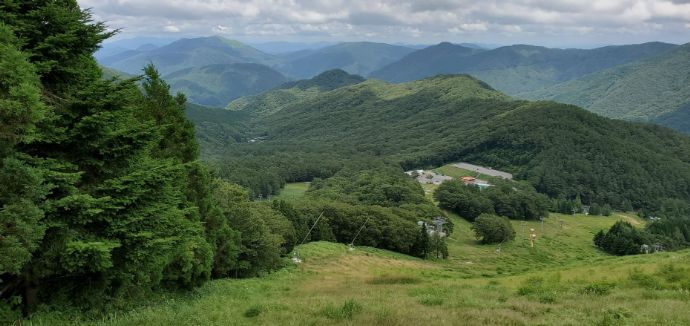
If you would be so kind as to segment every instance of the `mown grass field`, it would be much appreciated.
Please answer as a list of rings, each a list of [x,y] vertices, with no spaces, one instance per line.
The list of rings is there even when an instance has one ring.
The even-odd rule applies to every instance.
[[[308,189],[311,183],[308,182],[301,182],[297,183],[287,183],[277,196],[272,197],[272,199],[277,200],[291,201],[303,197],[305,193]]]
[[[592,234],[622,218],[641,224],[634,216],[622,215],[606,217],[552,215],[545,224],[543,234],[539,222],[513,222],[519,236],[514,242],[498,246],[479,245],[474,242],[468,223],[452,216],[456,231],[449,241],[450,260],[423,260],[382,250],[360,247],[350,252],[345,245],[322,242],[305,244],[298,249],[305,262],[297,266],[287,262],[288,267],[260,278],[237,280],[215,280],[187,294],[169,294],[152,301],[145,307],[122,313],[114,313],[96,321],[64,313],[43,312],[34,316],[26,325],[221,325],[263,324],[268,325],[415,325],[419,324],[454,325],[690,325],[690,251],[627,257],[611,257],[597,251],[591,244]],[[522,227],[535,229],[539,235],[535,248],[531,248],[522,231]]]

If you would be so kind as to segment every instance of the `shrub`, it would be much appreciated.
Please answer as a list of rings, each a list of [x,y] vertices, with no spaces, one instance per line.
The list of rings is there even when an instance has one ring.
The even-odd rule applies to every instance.
[[[251,318],[259,316],[263,310],[261,306],[259,305],[256,305],[252,306],[245,311],[244,316],[248,318]]]
[[[510,222],[507,218],[488,214],[481,214],[475,221],[472,227],[475,233],[476,238],[482,243],[487,244],[500,243],[510,241],[514,239],[516,234]]]
[[[598,282],[587,285],[581,291],[582,294],[593,295],[601,296],[609,294],[611,290],[615,287],[615,284],[611,283],[601,282]]]
[[[346,319],[350,320],[358,313],[362,310],[362,306],[357,302],[353,299],[347,299],[341,307],[337,307],[330,305],[324,308],[323,312],[326,317],[332,319]]]
[[[601,231],[594,236],[594,244],[605,252],[616,255],[628,255],[640,253],[640,249],[643,244],[651,244],[652,241],[647,233],[636,228],[627,221],[618,221],[606,232]]]
[[[383,275],[372,278],[369,282],[371,284],[416,284],[421,282],[420,278],[410,276],[396,275]]]

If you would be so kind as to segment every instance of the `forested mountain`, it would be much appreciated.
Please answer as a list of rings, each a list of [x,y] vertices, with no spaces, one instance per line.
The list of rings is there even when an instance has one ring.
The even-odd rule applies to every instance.
[[[249,115],[242,123],[248,127],[246,134],[262,137],[260,142],[235,144],[225,148],[226,156],[217,157],[227,176],[250,187],[256,192],[269,192],[282,182],[307,180],[311,177],[327,175],[342,160],[353,155],[385,158],[401,164],[406,169],[438,165],[457,160],[466,160],[506,170],[533,184],[537,190],[554,198],[579,198],[586,203],[610,204],[620,209],[643,208],[653,209],[660,198],[670,197],[690,200],[690,139],[663,128],[607,119],[573,106],[549,102],[530,102],[513,100],[472,77],[464,76],[440,76],[405,84],[389,84],[377,81],[369,81],[284,102],[274,101],[272,109],[262,115]],[[273,186],[263,183],[250,184],[232,171],[240,171],[242,166],[251,166],[251,172],[242,170],[243,175],[262,174]],[[243,106],[248,110],[254,110],[251,102]],[[259,96],[255,98],[258,104],[267,99]]]
[[[249,63],[237,63],[233,64],[216,64],[200,67],[182,69],[169,74],[163,77],[170,83],[172,91],[185,93],[191,102],[212,107],[225,107],[231,100],[244,96],[257,94],[285,83],[289,80],[280,73],[264,65]]]
[[[690,123],[687,118],[687,109],[690,105],[690,43],[658,56],[598,72],[550,87],[532,92],[517,95],[529,99],[546,99],[578,105],[598,114],[619,119],[654,122],[685,132],[690,132]]]
[[[612,46],[588,50],[580,49],[555,49],[526,45],[512,45],[484,51],[447,43],[443,43],[412,53],[398,61],[372,73],[371,77],[394,82],[410,81],[443,73],[465,73],[470,74],[511,95],[538,89],[608,68],[661,54],[675,47],[675,45],[655,42],[636,45]]]
[[[145,65],[152,63],[164,74],[188,68],[197,68],[215,64],[254,63],[269,65],[275,62],[275,58],[271,55],[264,53],[242,43],[216,36],[200,38],[182,39],[169,44],[149,51],[135,50],[117,54],[99,61],[102,65],[120,70],[129,73],[138,74]]]
[[[347,71],[348,73],[366,76],[373,71],[398,60],[408,54],[414,51],[414,49],[401,46],[396,46],[382,43],[362,42],[354,42],[350,43],[342,43],[316,50],[306,50],[294,53],[288,54],[282,57],[283,62],[276,69],[291,77],[298,78],[310,78],[326,70],[339,69]]]
[[[352,75],[342,70],[337,69],[324,72],[310,79],[290,82],[284,84],[277,88],[255,96],[243,97],[232,102],[228,105],[228,109],[234,111],[239,111],[253,116],[266,115],[270,114],[289,104],[298,102],[301,100],[318,96],[324,91],[330,91],[342,87],[360,83],[366,80],[362,77],[357,75]]]

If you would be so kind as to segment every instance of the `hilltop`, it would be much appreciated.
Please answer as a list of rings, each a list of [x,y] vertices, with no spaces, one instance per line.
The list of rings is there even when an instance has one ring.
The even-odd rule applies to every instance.
[[[237,99],[228,104],[227,109],[234,111],[241,111],[251,115],[267,115],[282,109],[284,106],[310,98],[314,98],[324,92],[351,85],[357,84],[366,80],[362,77],[357,75],[352,75],[340,69],[337,69],[324,72],[310,79],[289,82],[285,83],[274,89],[255,96],[249,96]]]

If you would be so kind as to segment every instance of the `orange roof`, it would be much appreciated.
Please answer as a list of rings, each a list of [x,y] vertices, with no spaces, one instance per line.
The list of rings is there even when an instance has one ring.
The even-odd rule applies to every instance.
[[[461,180],[466,181],[472,181],[476,180],[476,178],[467,176],[461,178],[463,179]]]

